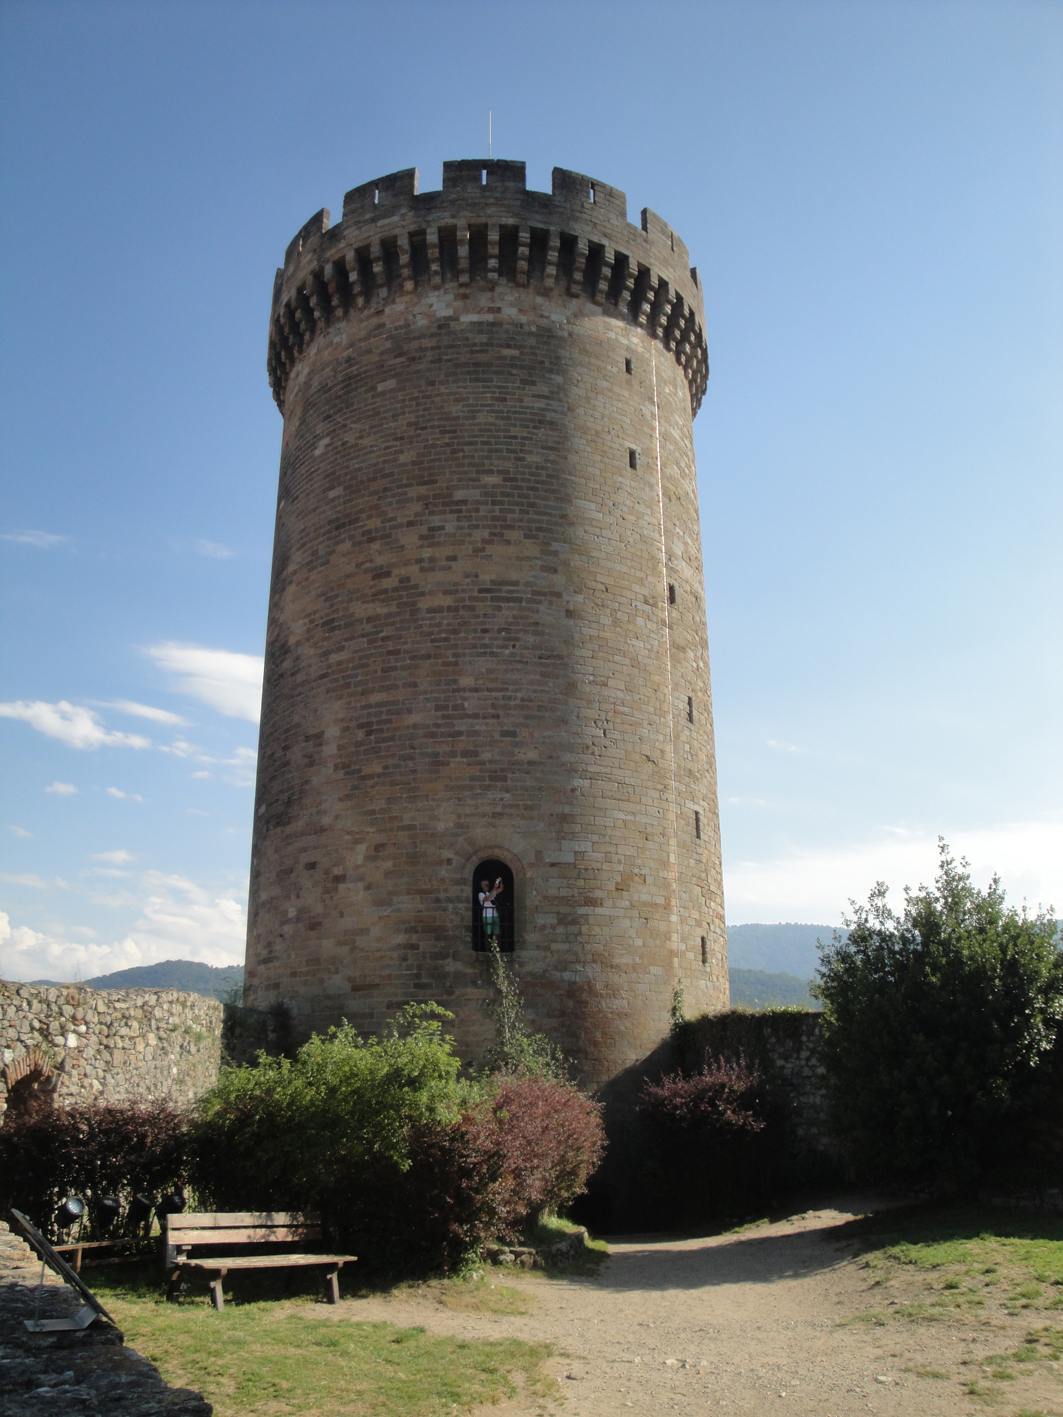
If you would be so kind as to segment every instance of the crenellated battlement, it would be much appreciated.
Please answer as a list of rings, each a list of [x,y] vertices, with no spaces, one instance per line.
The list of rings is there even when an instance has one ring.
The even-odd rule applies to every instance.
[[[693,414],[699,409],[709,377],[702,288],[684,243],[662,219],[646,208],[639,227],[627,221],[626,194],[582,174],[554,168],[550,194],[526,189],[524,162],[479,159],[444,162],[441,190],[419,193],[417,169],[405,169],[360,185],[345,194],[341,221],[332,226],[327,208],[316,213],[290,242],[274,285],[267,368],[275,400],[282,411],[289,374],[314,337],[336,321],[380,311],[392,303],[452,288],[454,292],[508,283],[540,294],[586,300],[604,315],[634,323],[671,352],[687,378]]]

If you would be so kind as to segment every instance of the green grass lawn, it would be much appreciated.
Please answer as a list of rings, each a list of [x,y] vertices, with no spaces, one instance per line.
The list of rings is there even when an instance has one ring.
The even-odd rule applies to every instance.
[[[1011,1315],[1025,1310],[1052,1311],[1063,1309],[1063,1219],[975,1206],[917,1206],[858,1220],[841,1232],[859,1240],[873,1289],[905,1288],[912,1296],[907,1303],[898,1299],[887,1307],[901,1309],[900,1317],[929,1316],[949,1310],[980,1310],[988,1305]],[[883,1321],[893,1315],[875,1312]]]
[[[288,1294],[281,1271],[233,1275],[238,1295],[218,1314],[200,1285],[176,1303],[166,1303],[157,1264],[141,1264],[86,1271],[86,1279],[123,1330],[127,1343],[153,1362],[171,1385],[197,1389],[214,1405],[216,1417],[315,1417],[323,1411],[341,1417],[448,1417],[523,1391],[544,1396],[551,1385],[541,1368],[550,1347],[507,1339],[476,1341],[427,1334],[424,1329],[348,1320],[324,1303],[318,1280],[295,1271]],[[485,1277],[472,1282],[452,1281],[456,1297],[483,1311],[521,1312],[518,1293]]]
[[[1063,1269],[1063,1219],[973,1205],[914,1206],[855,1221],[840,1232],[860,1243],[871,1305],[852,1321],[884,1327],[897,1322],[954,1322],[968,1331],[987,1330],[1004,1340],[998,1352],[960,1362],[969,1371],[960,1380],[967,1395],[993,1406],[1006,1401],[1008,1385],[1044,1364],[1057,1365],[1063,1355]],[[1046,1409],[1021,1408],[1015,1417],[1046,1417]],[[922,1376],[946,1379],[948,1373],[924,1370]]]

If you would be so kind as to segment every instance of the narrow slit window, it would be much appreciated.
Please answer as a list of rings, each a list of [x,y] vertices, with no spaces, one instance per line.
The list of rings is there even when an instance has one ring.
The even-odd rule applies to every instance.
[[[706,936],[700,936],[701,958],[702,967],[707,967],[709,962],[708,957],[708,941]]]
[[[687,696],[687,718],[690,723],[694,723],[694,702],[692,696]]]
[[[634,470],[637,470],[638,464],[638,457],[637,450],[632,447],[629,451],[629,467]]]
[[[633,360],[630,358],[625,358],[625,372],[628,376],[633,374]]]
[[[695,835],[697,840],[701,840],[702,838],[701,816],[700,811],[696,810],[694,812]]]
[[[482,167],[481,172],[481,185],[486,185],[487,179],[487,169]]]
[[[379,187],[374,187],[373,198],[374,205],[379,204],[379,199],[380,191]]]
[[[595,201],[595,188],[592,183],[589,188],[589,201],[594,204]]]
[[[669,583],[668,588],[668,601],[670,605],[675,605],[677,599],[676,592],[676,588],[673,583]]]

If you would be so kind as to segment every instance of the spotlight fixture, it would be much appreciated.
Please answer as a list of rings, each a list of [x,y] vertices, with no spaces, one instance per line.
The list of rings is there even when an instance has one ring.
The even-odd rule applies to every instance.
[[[130,1225],[135,1228],[148,1221],[155,1206],[155,1201],[153,1197],[144,1193],[135,1193],[131,1199],[127,1213],[127,1219]]]
[[[102,1196],[97,1199],[95,1207],[97,1214],[97,1222],[102,1233],[108,1231],[118,1218],[121,1208],[119,1199],[114,1196]]]
[[[85,1202],[79,1197],[69,1194],[63,1201],[56,1212],[55,1223],[60,1230],[66,1231],[82,1219],[85,1213]]]

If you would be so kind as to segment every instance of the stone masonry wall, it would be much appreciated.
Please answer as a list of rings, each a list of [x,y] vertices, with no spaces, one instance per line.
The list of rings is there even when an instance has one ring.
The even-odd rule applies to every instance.
[[[792,1108],[792,1126],[798,1153],[836,1157],[838,1149],[827,1128],[825,1076],[818,1054],[821,1013],[781,1009],[755,1013],[737,1010],[687,1021],[676,1040],[676,1052],[684,1071],[701,1067],[707,1057],[736,1057],[741,1054],[773,1074],[788,1095]]]
[[[78,985],[44,987],[0,981],[0,1117],[7,1109],[9,1091],[28,1077],[61,1104],[164,1098],[180,1106],[189,1103],[216,1081],[220,1065],[222,1003],[199,995],[171,990],[91,990]]]

